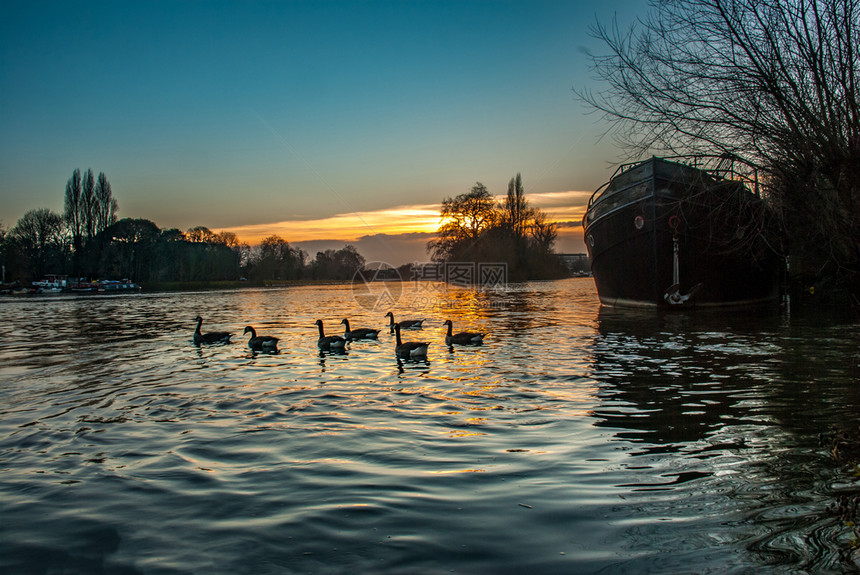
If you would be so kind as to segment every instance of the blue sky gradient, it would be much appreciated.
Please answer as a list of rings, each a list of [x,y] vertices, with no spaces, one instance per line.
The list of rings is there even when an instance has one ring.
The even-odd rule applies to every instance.
[[[229,229],[280,222],[319,220],[356,212],[383,211],[401,206],[432,206],[483,181],[494,194],[504,194],[509,178],[522,172],[527,195],[592,190],[609,177],[620,153],[598,137],[606,127],[573,96],[572,88],[591,86],[584,47],[597,48],[587,29],[598,19],[607,23],[616,13],[623,22],[646,14],[646,0],[615,0],[598,4],[556,1],[250,2],[55,2],[6,0],[0,4],[0,222],[8,230],[29,208],[46,207],[62,212],[64,185],[75,168],[106,172],[120,206],[120,216],[149,218],[161,227]],[[387,231],[378,223],[367,228],[368,235]]]

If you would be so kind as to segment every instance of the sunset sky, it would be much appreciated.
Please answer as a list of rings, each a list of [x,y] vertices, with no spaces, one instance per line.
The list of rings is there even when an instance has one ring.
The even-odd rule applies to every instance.
[[[0,221],[9,230],[27,210],[43,207],[62,212],[64,187],[75,168],[106,173],[120,207],[119,217],[148,218],[162,228],[229,230],[250,244],[275,233],[313,253],[318,249],[353,243],[368,260],[401,263],[428,259],[423,247],[438,224],[441,200],[467,191],[479,180],[495,195],[505,194],[508,180],[521,172],[528,199],[563,224],[557,252],[582,252],[581,229],[566,223],[580,219],[589,194],[610,176],[621,153],[602,134],[606,126],[574,97],[573,88],[599,88],[589,76],[586,49],[601,49],[589,35],[589,26],[617,17],[624,24],[647,12],[647,0],[610,0],[594,4],[564,1],[300,1],[56,2],[3,0],[0,9]]]

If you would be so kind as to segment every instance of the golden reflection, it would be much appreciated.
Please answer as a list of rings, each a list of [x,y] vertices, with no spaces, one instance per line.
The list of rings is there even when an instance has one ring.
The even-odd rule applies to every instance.
[[[450,474],[473,473],[483,473],[486,471],[482,469],[460,469],[458,470],[445,470],[431,471],[425,472],[431,474],[439,474],[437,475],[446,474]]]
[[[466,437],[483,436],[488,434],[481,432],[472,432],[461,430],[452,430],[447,433],[451,437]]]

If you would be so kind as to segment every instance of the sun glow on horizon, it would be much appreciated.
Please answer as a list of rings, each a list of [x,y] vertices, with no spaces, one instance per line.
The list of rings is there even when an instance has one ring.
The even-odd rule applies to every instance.
[[[304,220],[291,220],[221,228],[213,231],[225,231],[234,233],[243,242],[256,246],[265,238],[276,235],[290,242],[304,242],[318,240],[341,240],[352,243],[363,237],[385,234],[392,235],[436,233],[441,223],[440,204],[401,205],[387,209],[338,214],[327,218]],[[573,191],[526,194],[531,205],[544,211],[551,221],[558,223],[562,234],[576,227],[583,216],[590,192]],[[503,200],[502,196],[497,196],[497,200]]]
[[[318,240],[334,240],[355,241],[362,237],[383,234],[428,233],[435,232],[439,224],[439,205],[417,205],[415,206],[400,206],[389,209],[338,214],[327,218],[304,220],[291,220],[224,228],[217,231],[227,231],[235,233],[241,240],[253,245],[258,244],[267,237],[277,235],[291,242],[298,242]]]

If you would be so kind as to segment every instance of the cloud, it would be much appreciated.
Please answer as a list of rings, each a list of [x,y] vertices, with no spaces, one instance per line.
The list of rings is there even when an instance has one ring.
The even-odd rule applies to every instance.
[[[213,230],[234,232],[243,242],[255,245],[268,236],[277,235],[306,251],[312,259],[317,252],[329,249],[339,249],[348,244],[354,245],[368,261],[381,261],[396,266],[404,263],[428,261],[429,256],[426,250],[426,243],[434,237],[440,221],[440,204],[398,205],[392,208],[337,214],[327,218],[304,220],[290,220],[233,227]],[[559,227],[558,252],[582,251],[584,247],[581,241],[581,223],[591,191],[561,191],[544,193],[526,194],[530,204],[544,211]],[[504,196],[496,196],[500,202]]]
[[[594,191],[561,191],[559,192],[552,192],[527,194],[527,198],[531,204],[542,209],[547,209],[555,207],[566,207],[570,208],[579,207],[585,207]]]
[[[291,244],[306,251],[312,260],[318,252],[330,249],[342,249],[346,244],[353,245],[364,256],[368,263],[375,262],[383,262],[395,268],[403,264],[429,261],[429,256],[426,250],[426,243],[436,235],[432,232],[407,232],[398,234],[383,233],[363,236],[353,241],[347,241],[340,239],[326,239],[292,242]]]
[[[242,241],[252,244],[257,244],[263,239],[272,235],[279,235],[291,242],[330,241],[335,238],[352,243],[357,242],[360,238],[388,234],[412,233],[416,232],[427,233],[435,231],[438,227],[440,206],[436,203],[427,205],[409,205],[379,210],[337,214],[328,218],[305,220],[290,220],[224,228],[217,230],[234,232]]]

